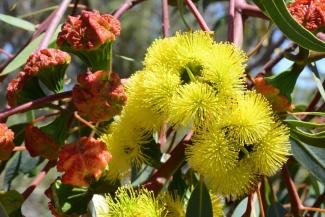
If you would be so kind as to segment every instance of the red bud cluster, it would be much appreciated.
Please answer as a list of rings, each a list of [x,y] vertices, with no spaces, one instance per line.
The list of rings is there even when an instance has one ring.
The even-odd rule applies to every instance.
[[[293,17],[301,24],[306,28],[312,32],[316,32],[320,29],[325,27],[325,0],[296,0],[296,1],[288,5],[288,8]]]
[[[75,17],[69,16],[66,22],[62,27],[62,29],[58,36],[57,40],[57,44],[60,46],[64,45],[71,46],[74,50],[90,49],[94,49],[105,43],[107,41],[114,41],[116,37],[120,34],[120,25],[119,21],[112,16],[108,14],[100,15],[98,11],[82,11],[81,15]]]
[[[13,150],[15,146],[13,142],[14,138],[14,132],[8,128],[6,124],[4,124],[0,123],[0,160],[6,160],[10,158],[12,151]]]
[[[111,154],[107,150],[106,144],[98,140],[92,138],[82,137],[77,143],[69,144],[64,146],[59,155],[59,160],[57,164],[57,170],[65,173],[62,177],[62,182],[65,184],[70,184],[76,186],[90,186],[90,180],[93,179],[98,180],[111,158]]]
[[[106,71],[97,71],[91,74],[86,74],[78,76],[78,83],[73,89],[72,98],[74,104],[78,110],[82,115],[86,115],[91,121],[97,122],[101,121],[110,120],[114,116],[120,114],[122,107],[126,101],[126,97],[123,86],[117,73],[110,73]]]
[[[33,76],[37,75],[40,70],[43,70],[52,67],[56,67],[56,66],[65,64],[70,63],[71,59],[71,56],[67,53],[57,49],[46,48],[48,49],[43,49],[31,55],[30,55],[24,68],[24,71],[28,74]]]

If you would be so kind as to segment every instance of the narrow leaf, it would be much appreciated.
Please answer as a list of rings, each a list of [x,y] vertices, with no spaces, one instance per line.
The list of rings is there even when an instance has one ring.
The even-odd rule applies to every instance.
[[[27,21],[20,18],[15,17],[3,14],[0,14],[0,20],[8,24],[25,30],[34,32],[35,30],[35,25]]]
[[[325,127],[325,124],[320,124],[316,123],[308,122],[297,120],[284,120],[284,122],[288,125],[292,127],[299,127],[309,129],[313,129],[318,128]]]
[[[280,204],[282,203],[275,202],[277,203],[273,203],[270,207],[268,207],[267,211],[267,215],[265,216],[274,217],[283,217],[289,212]]]
[[[16,70],[25,64],[29,56],[30,55],[31,55],[40,43],[44,36],[44,34],[42,34],[35,39],[27,46],[21,51],[21,53],[16,56],[15,59],[10,62],[2,72],[0,72],[0,76],[2,76],[10,73]],[[59,26],[56,30],[56,31],[51,38],[50,43],[51,46],[50,47],[54,45],[51,43],[55,42],[56,39],[59,32],[61,28],[61,26]]]
[[[191,195],[190,199],[189,199],[186,213],[186,217],[213,217],[213,212],[212,208],[211,199],[207,188],[203,181],[201,181],[195,188]]]
[[[285,35],[290,39],[301,46],[307,49],[321,52],[325,52],[325,42],[319,39],[312,33],[306,29],[301,25],[293,18],[288,10],[286,5],[283,0],[257,0],[264,8],[272,20]]]
[[[317,178],[320,182],[325,183],[325,149],[323,148],[316,147],[305,144],[300,141],[296,139],[295,140],[291,140],[292,153],[297,161],[303,166],[313,175]]]

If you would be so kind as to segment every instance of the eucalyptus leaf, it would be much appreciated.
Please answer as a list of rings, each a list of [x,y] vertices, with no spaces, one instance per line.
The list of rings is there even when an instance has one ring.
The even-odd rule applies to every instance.
[[[10,15],[0,14],[0,20],[8,24],[28,31],[34,32],[36,27],[35,26],[35,25],[30,22],[27,21],[23,19],[11,16]]]
[[[283,0],[255,0],[257,4],[264,8],[272,20],[285,35],[290,39],[301,46],[307,49],[321,52],[325,52],[325,42],[319,39],[311,32],[306,29],[301,25],[293,18],[288,10],[286,5]]]
[[[30,43],[16,56],[14,60],[13,60],[4,68],[2,72],[0,72],[0,76],[2,76],[10,73],[16,70],[25,64],[28,58],[35,50],[38,46],[42,40],[44,36],[44,33],[40,35]],[[50,45],[54,42],[56,41],[57,36],[61,29],[61,26],[58,26],[54,34],[52,36],[49,43]]]
[[[213,212],[210,195],[208,190],[206,186],[203,181],[200,181],[192,193],[188,202],[186,213],[186,217],[213,217]]]
[[[325,148],[321,148],[305,144],[299,140],[297,139],[293,139],[295,140],[290,140],[291,142],[292,153],[296,160],[303,166],[313,175],[319,180],[323,183],[325,183]]]

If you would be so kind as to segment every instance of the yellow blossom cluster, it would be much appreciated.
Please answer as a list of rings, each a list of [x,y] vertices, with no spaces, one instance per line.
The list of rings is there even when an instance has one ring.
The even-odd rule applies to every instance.
[[[244,196],[254,188],[260,175],[273,175],[286,161],[290,153],[290,147],[288,141],[288,130],[273,114],[271,107],[263,96],[245,88],[244,75],[246,56],[240,49],[229,43],[216,43],[208,32],[194,32],[178,33],[173,37],[155,40],[148,49],[145,57],[143,70],[135,73],[128,81],[126,87],[128,100],[119,119],[112,124],[107,134],[102,137],[111,152],[112,156],[109,166],[113,178],[119,178],[125,174],[131,164],[139,165],[146,162],[147,157],[142,152],[142,146],[147,143],[154,131],[158,131],[164,122],[175,128],[190,126],[194,133],[191,144],[186,147],[186,158],[190,167],[198,172],[212,191],[232,199]]]

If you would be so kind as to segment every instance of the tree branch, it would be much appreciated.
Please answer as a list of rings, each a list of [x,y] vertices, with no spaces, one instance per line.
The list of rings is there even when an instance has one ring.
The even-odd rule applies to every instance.
[[[56,94],[55,94],[48,96],[43,97],[23,104],[16,107],[10,108],[0,112],[0,123],[5,121],[6,118],[10,116],[15,114],[24,112],[37,107],[44,105],[53,101],[60,100],[66,98],[68,98],[72,96],[72,91],[68,91]]]
[[[112,13],[113,16],[118,19],[119,18],[127,11],[132,8],[136,5],[146,0],[126,0],[121,6]]]
[[[168,0],[161,0],[162,4],[162,25],[163,35],[164,37],[168,37],[169,35],[169,17],[168,4]]]
[[[42,170],[34,180],[31,184],[22,194],[23,198],[26,200],[31,194],[34,190],[40,183],[43,179],[49,170],[56,165],[56,160],[50,160],[45,166]]]
[[[211,32],[203,17],[200,13],[196,6],[195,5],[192,1],[193,0],[184,0],[185,4],[187,5],[189,9],[195,17],[201,28],[203,30],[207,32]]]

